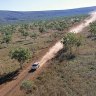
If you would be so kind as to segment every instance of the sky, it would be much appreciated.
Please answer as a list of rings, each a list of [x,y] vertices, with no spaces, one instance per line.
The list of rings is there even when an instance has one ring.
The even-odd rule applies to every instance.
[[[96,0],[0,0],[0,10],[4,10],[19,11],[34,11],[49,10],[58,10],[69,9],[78,8],[85,7],[96,6]]]

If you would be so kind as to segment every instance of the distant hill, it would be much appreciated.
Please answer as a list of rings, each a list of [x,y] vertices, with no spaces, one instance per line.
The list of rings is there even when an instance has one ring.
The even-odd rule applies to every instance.
[[[90,12],[96,10],[96,6],[92,6],[94,7],[87,7],[74,9],[64,10],[60,10],[46,11],[24,11],[26,12],[22,11],[24,12],[20,11],[5,11],[1,10],[0,13],[0,23],[13,23],[11,22],[15,23],[13,22],[23,21],[27,21],[38,20],[47,19],[51,19],[57,17],[69,16],[78,15],[88,14]]]

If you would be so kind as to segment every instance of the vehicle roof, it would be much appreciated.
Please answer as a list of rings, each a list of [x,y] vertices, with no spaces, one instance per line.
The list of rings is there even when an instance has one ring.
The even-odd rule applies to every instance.
[[[37,62],[33,63],[33,65],[38,65],[39,63],[40,62]]]

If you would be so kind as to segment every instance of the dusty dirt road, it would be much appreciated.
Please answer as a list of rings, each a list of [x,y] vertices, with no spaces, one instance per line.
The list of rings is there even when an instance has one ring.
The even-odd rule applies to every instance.
[[[53,48],[52,46],[49,50],[43,57],[40,61],[40,68],[38,70],[33,73],[29,73],[30,67],[31,69],[31,64],[23,71],[20,73],[16,79],[11,81],[3,87],[0,91],[0,96],[16,96],[15,93],[16,91],[19,92],[17,91],[19,86],[22,81],[22,80],[27,79],[29,79],[33,77],[33,80],[36,74],[39,74],[40,70],[41,70],[43,65],[46,64],[47,61],[53,59],[56,54],[56,52],[57,54],[59,50],[60,51],[63,47],[63,46],[59,40],[54,46],[53,44]],[[79,25],[75,27],[70,29],[69,32],[73,32],[77,33],[82,31],[83,29],[84,28],[88,26],[89,24],[90,23],[96,20],[96,12],[93,12],[89,15],[91,16],[83,21],[85,22],[83,22]]]

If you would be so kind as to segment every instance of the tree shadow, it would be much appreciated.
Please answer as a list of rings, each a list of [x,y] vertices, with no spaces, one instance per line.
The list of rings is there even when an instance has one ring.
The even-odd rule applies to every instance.
[[[63,62],[65,60],[71,60],[75,58],[75,54],[68,54],[66,49],[63,49],[59,51],[57,55],[56,55],[54,59],[60,61],[58,62]]]
[[[87,38],[89,38],[94,41],[95,39],[96,41],[96,35],[91,36],[93,35],[88,35]]]
[[[19,72],[20,69],[18,69],[14,71],[7,74],[5,74],[1,76],[0,77],[0,85],[7,82],[14,80],[15,80],[15,77],[18,76]]]
[[[93,37],[90,35],[85,36],[88,38],[89,38]]]
[[[95,41],[96,39],[96,37],[92,38],[92,41]]]

